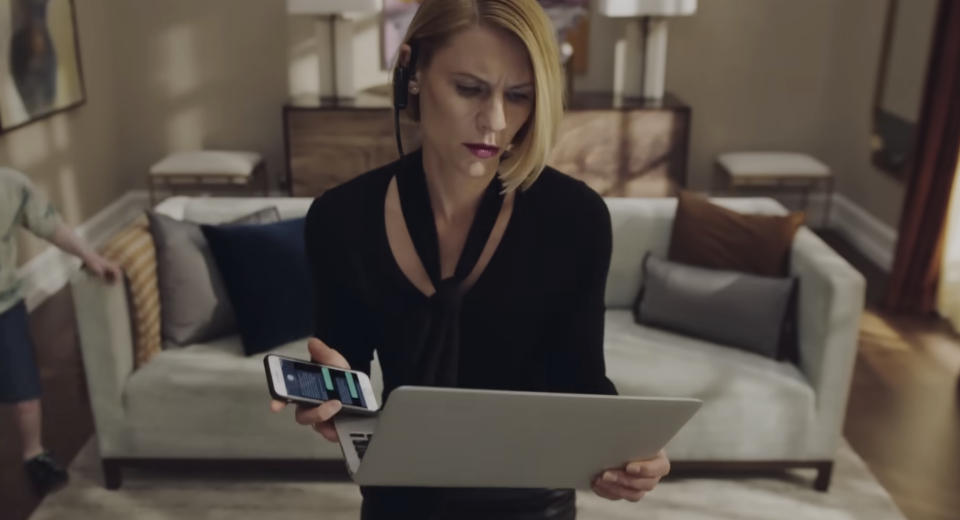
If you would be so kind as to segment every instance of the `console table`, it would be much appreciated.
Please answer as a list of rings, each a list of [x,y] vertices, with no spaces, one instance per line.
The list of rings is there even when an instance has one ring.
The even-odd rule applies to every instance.
[[[620,101],[607,94],[578,94],[571,99],[558,131],[558,141],[548,160],[549,165],[586,183],[602,195],[612,197],[655,197],[670,196],[679,188],[685,187],[691,118],[691,108],[670,94],[660,102],[637,100]],[[391,101],[383,95],[365,93],[350,101],[294,99],[283,108],[288,192],[293,197],[314,197],[335,186],[365,172],[398,159]],[[405,150],[412,151],[421,145],[418,125],[401,114],[401,126]]]

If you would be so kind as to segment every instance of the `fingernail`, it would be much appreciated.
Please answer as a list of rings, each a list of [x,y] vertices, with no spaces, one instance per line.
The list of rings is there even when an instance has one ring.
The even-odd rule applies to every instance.
[[[610,472],[605,472],[603,476],[603,480],[607,482],[615,482],[617,481],[617,477],[614,473]]]
[[[634,474],[638,474],[642,473],[643,468],[642,465],[638,464],[627,465],[627,471],[630,473]]]

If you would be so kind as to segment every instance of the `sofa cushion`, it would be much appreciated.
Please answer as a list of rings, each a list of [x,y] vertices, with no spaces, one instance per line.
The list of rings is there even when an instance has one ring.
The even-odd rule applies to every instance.
[[[219,271],[199,224],[175,219],[150,211],[148,215],[150,223],[150,230],[156,246],[157,272],[161,302],[162,334],[166,343],[178,346],[193,344],[236,332],[236,325],[233,311]],[[261,224],[280,221],[280,215],[274,206],[245,216],[232,222],[236,224]]]
[[[308,335],[312,331],[314,318],[313,290],[304,247],[304,219],[300,218],[272,224],[228,226],[221,227],[205,225],[202,228],[225,284],[247,354],[260,353],[297,338]]]
[[[672,227],[668,257],[672,261],[706,268],[738,271],[766,277],[786,276],[789,271],[789,256],[796,231],[804,224],[805,212],[795,212],[785,216],[757,215],[747,215],[718,206],[706,198],[689,192],[681,191],[678,197],[678,205]]]
[[[134,367],[139,368],[147,363],[162,350],[161,317],[161,303],[158,286],[156,251],[154,242],[149,230],[149,225],[146,216],[142,215],[131,224],[109,240],[101,249],[103,255],[117,263],[124,271],[125,282],[124,287],[128,294],[130,317],[134,343]]]
[[[815,416],[815,392],[793,364],[777,361],[744,351],[724,347],[707,342],[635,324],[631,312],[627,310],[607,311],[605,331],[605,352],[607,372],[621,395],[696,398],[704,401],[704,406],[670,443],[668,453],[678,460],[751,460],[779,458],[788,459],[805,458],[803,450]],[[743,439],[755,439],[747,443]]]
[[[782,359],[780,346],[789,302],[795,287],[795,280],[791,278],[761,277],[735,271],[708,269],[672,262],[648,253],[643,262],[644,281],[634,309],[635,321],[640,324],[669,330],[728,346],[739,348],[774,359]]]
[[[150,363],[131,375],[124,389],[125,423],[134,440],[136,452],[142,456],[167,456],[209,458],[317,458],[336,459],[341,457],[339,445],[325,441],[309,428],[296,425],[291,407],[278,415],[269,411],[270,398],[263,362],[264,354],[246,357],[239,335],[232,335],[209,342],[160,352]],[[305,360],[309,357],[304,337],[270,351],[280,355]],[[371,377],[377,396],[383,390],[378,364],[374,362]]]
[[[613,235],[613,249],[610,269],[606,285],[605,303],[609,309],[631,309],[642,282],[641,260],[648,251],[666,257],[669,249],[673,221],[677,206],[677,199],[671,198],[645,199],[637,198],[606,198],[606,202],[610,211]],[[789,212],[778,202],[769,198],[712,198],[710,203],[744,214],[785,215]]]

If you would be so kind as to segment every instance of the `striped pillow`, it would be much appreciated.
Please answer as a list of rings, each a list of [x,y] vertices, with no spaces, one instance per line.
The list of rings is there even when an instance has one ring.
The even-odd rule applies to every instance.
[[[119,264],[125,273],[132,326],[134,333],[135,369],[145,364],[162,349],[161,330],[161,314],[156,265],[156,251],[147,218],[143,215],[122,231],[110,239],[102,249],[102,254]]]

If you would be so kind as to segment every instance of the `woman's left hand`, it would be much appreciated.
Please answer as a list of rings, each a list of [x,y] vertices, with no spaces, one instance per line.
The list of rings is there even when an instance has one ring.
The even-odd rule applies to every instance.
[[[665,451],[661,450],[654,458],[647,460],[633,461],[620,468],[610,469],[597,476],[594,480],[592,489],[598,496],[611,500],[628,500],[636,503],[656,487],[662,477],[666,476],[670,470],[670,462],[667,457]]]

